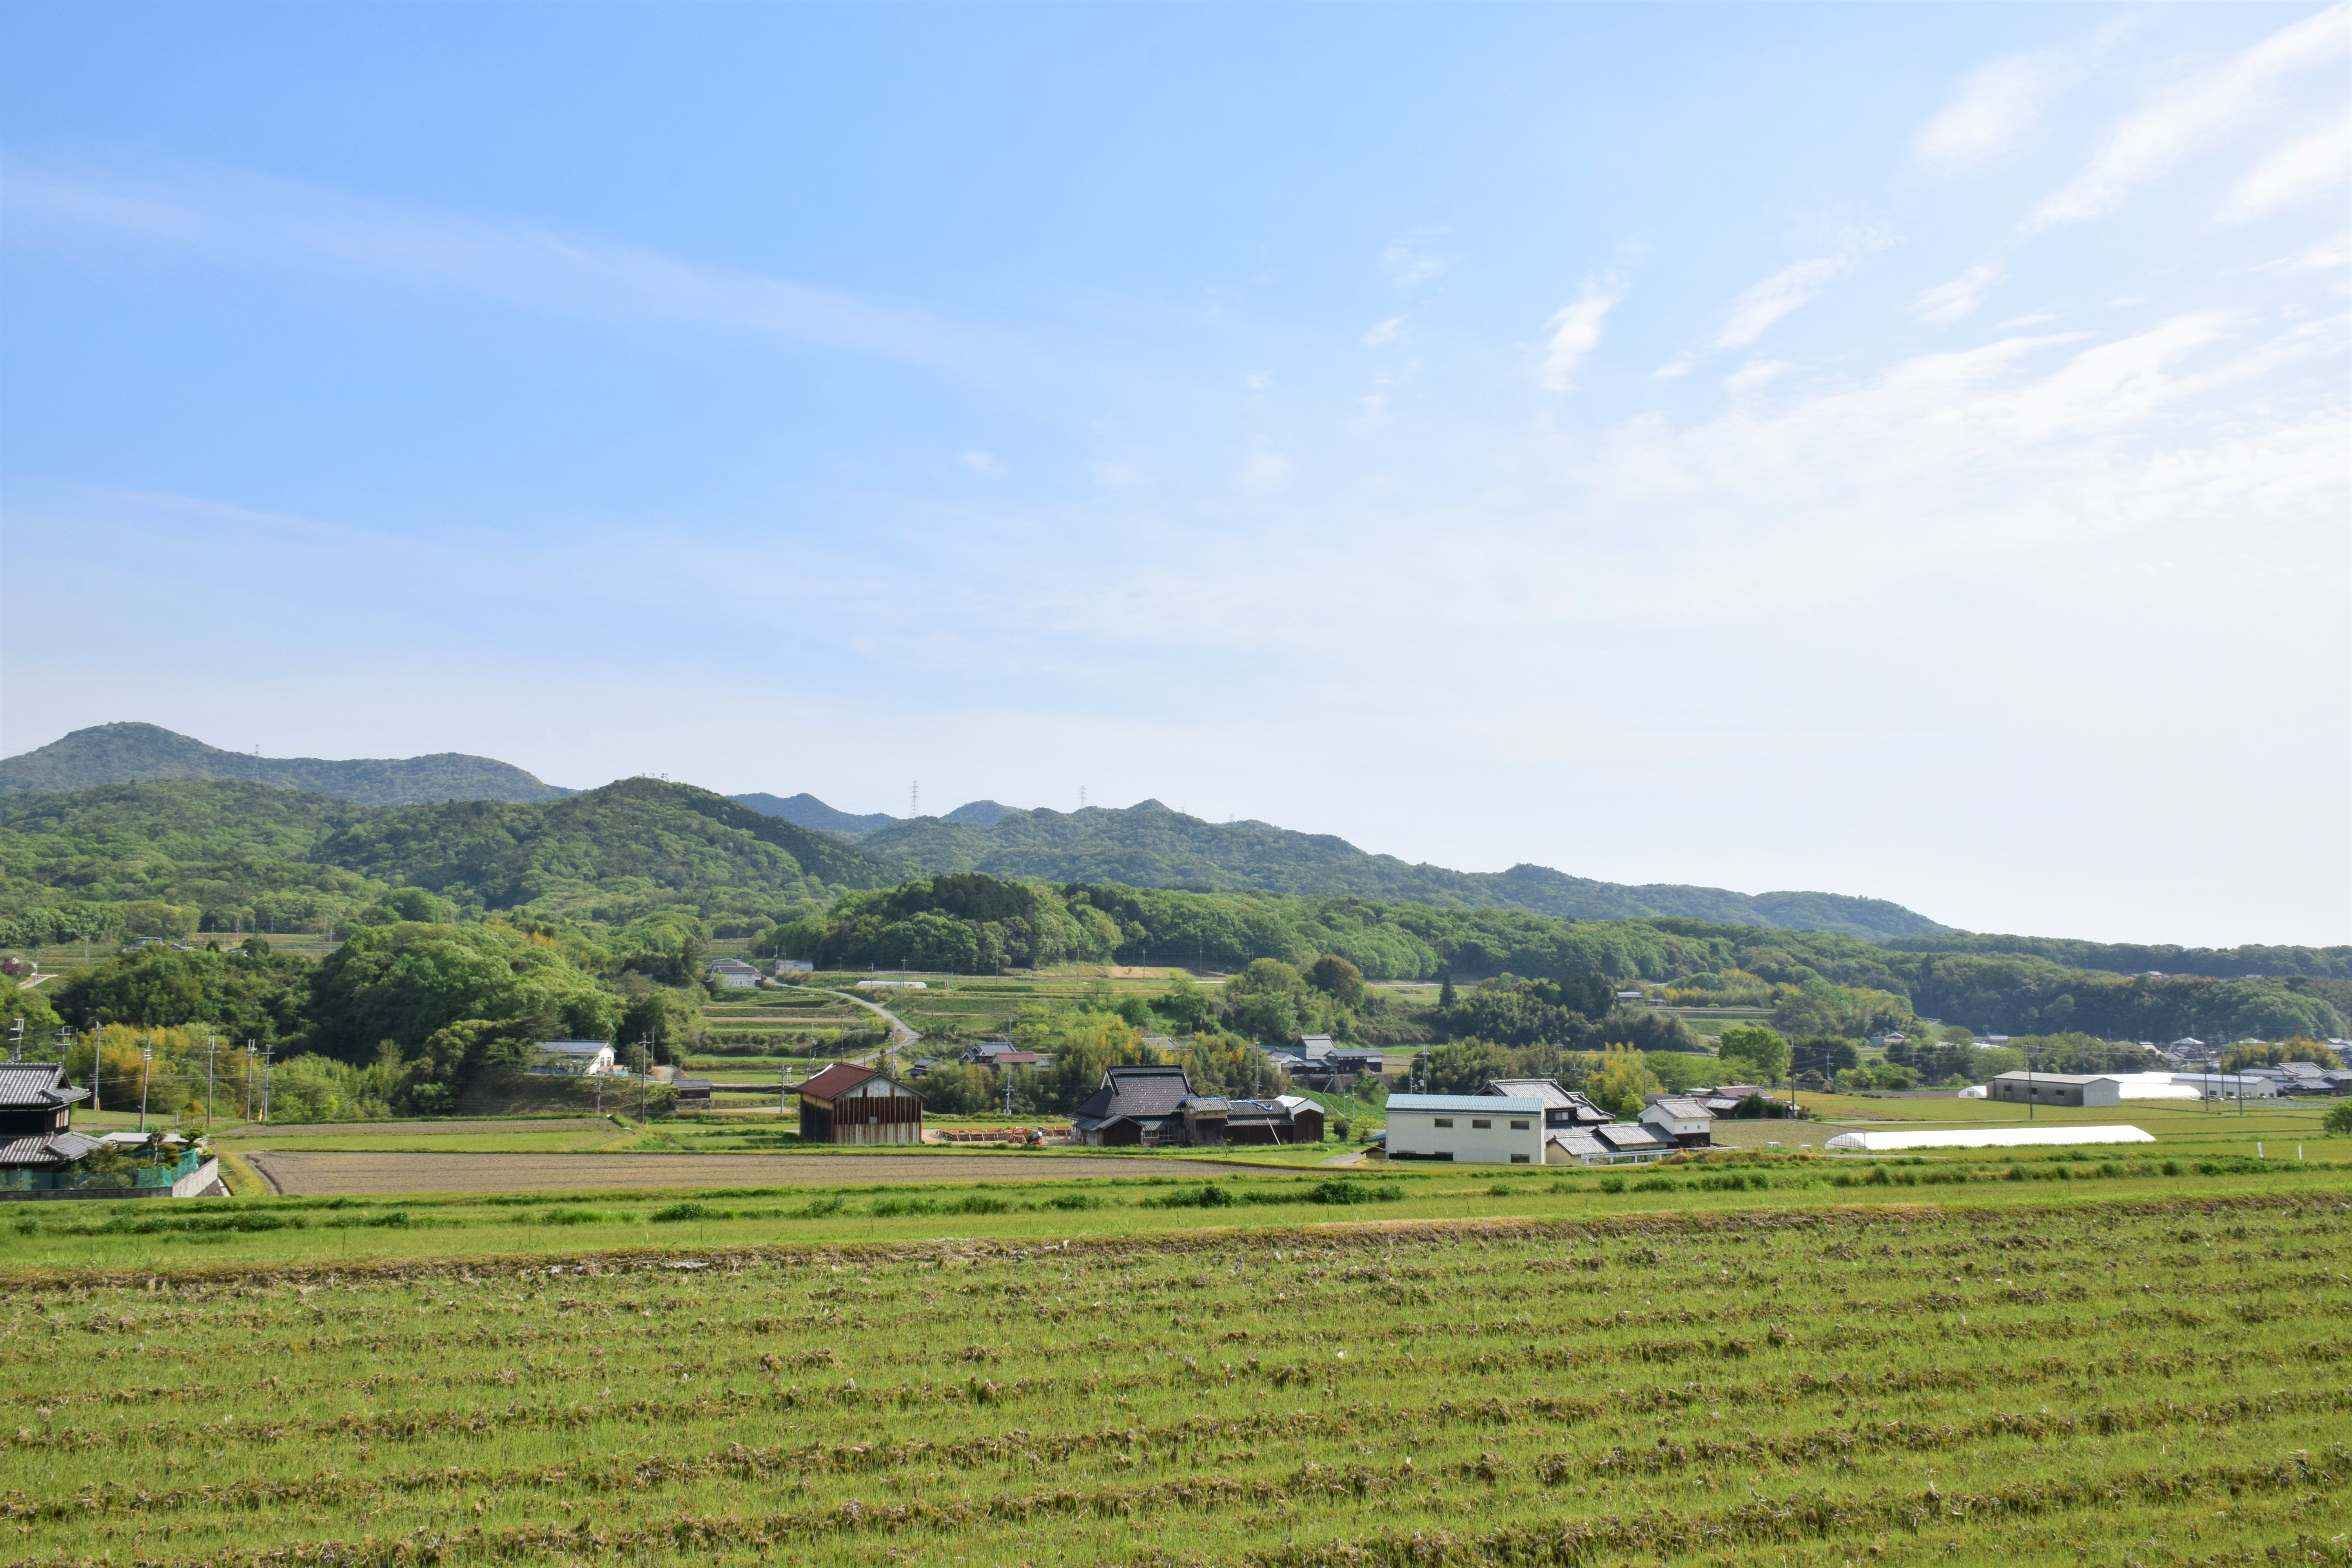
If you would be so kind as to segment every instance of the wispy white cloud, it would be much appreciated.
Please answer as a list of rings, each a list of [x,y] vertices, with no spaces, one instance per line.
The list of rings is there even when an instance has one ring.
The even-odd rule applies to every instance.
[[[1573,374],[1579,363],[1600,343],[1607,313],[1623,298],[1623,287],[1614,276],[1598,276],[1585,279],[1579,299],[1556,313],[1547,323],[1549,339],[1538,384],[1547,390],[1564,391],[1573,385]]]
[[[2200,74],[2115,125],[2082,174],[2042,202],[2032,219],[2035,226],[2096,218],[2120,208],[2135,189],[2157,178],[2273,101],[2277,87],[2294,75],[2337,61],[2352,43],[2352,5],[2339,3],[2282,29],[2217,67]]]
[[[1259,370],[1245,374],[1243,379],[1243,384],[1245,389],[1254,393],[1265,391],[1272,386],[1274,379],[1271,371]]]
[[[1929,166],[1949,173],[1990,163],[2021,148],[2041,121],[2049,100],[2086,74],[2081,51],[2069,47],[2034,51],[1994,61],[1970,71],[1959,79],[1945,107],[1921,129],[1915,144],[1916,154]]]
[[[2301,271],[2340,271],[2352,267],[2352,237],[2338,236],[2257,268],[2256,271],[2296,272]]]
[[[1375,323],[1362,337],[1361,342],[1364,347],[1380,347],[1395,342],[1401,335],[1405,318],[1402,314],[1390,317]]]
[[[1655,378],[1672,380],[1685,376],[1693,367],[1695,361],[1691,355],[1685,354],[1658,367],[1650,374]]]
[[[97,235],[269,265],[388,279],[406,286],[453,290],[547,314],[604,321],[660,321],[819,344],[973,373],[1003,368],[1025,356],[1013,346],[929,319],[919,311],[875,305],[852,294],[738,268],[698,263],[628,243],[408,206],[239,171],[186,164],[146,180],[40,168],[12,159],[0,162],[0,192],[16,241]]]
[[[2042,324],[2060,319],[2058,312],[2044,310],[2031,312],[1995,323],[1998,330],[2007,331]]]
[[[972,473],[986,478],[1001,477],[1009,471],[1006,465],[993,454],[986,450],[974,448],[961,452],[959,460],[965,468]]]
[[[1443,255],[1429,247],[1426,242],[1445,231],[1440,230],[1418,231],[1391,243],[1382,252],[1382,262],[1393,286],[1402,292],[1410,293],[1453,268],[1461,258]]]
[[[1986,264],[1973,267],[1951,281],[1926,289],[1912,302],[1911,310],[1916,318],[1929,324],[1940,325],[1958,321],[1979,307],[1990,289],[2004,277],[2000,267]]]
[[[1853,265],[1864,247],[1874,242],[1874,237],[1865,237],[1863,242],[1834,254],[1801,260],[1747,289],[1734,301],[1724,326],[1713,345],[1717,348],[1742,347],[1753,343],[1770,327],[1816,297],[1834,278]]]
[[[1727,377],[1723,384],[1727,391],[1736,395],[1759,389],[1778,379],[1791,367],[1787,362],[1772,360],[1755,360],[1748,363]]]
[[[2275,149],[2239,184],[2219,216],[2223,223],[2243,223],[2319,195],[2333,194],[2341,198],[2348,179],[2352,179],[2352,120],[2338,113],[2321,131]]]

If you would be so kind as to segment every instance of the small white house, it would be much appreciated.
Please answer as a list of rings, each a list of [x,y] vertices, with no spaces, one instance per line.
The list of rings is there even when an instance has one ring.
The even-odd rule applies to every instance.
[[[1308,1035],[1301,1037],[1297,1054],[1310,1063],[1319,1063],[1330,1057],[1334,1049],[1332,1038],[1329,1035]]]
[[[778,976],[792,974],[810,975],[814,973],[814,961],[786,958],[776,960],[772,968],[772,973]]]
[[[1683,1147],[1706,1147],[1711,1145],[1712,1112],[1693,1098],[1668,1096],[1652,1100],[1644,1108],[1638,1121],[1661,1138]]]
[[[709,966],[709,982],[714,986],[729,989],[752,988],[757,986],[761,978],[758,969],[740,960],[729,958],[716,961]]]
[[[1545,1118],[1543,1101],[1530,1098],[1402,1093],[1390,1095],[1385,1107],[1387,1158],[1391,1159],[1538,1165],[1544,1163]]]
[[[610,1042],[587,1040],[539,1041],[539,1071],[597,1077],[614,1073],[618,1065]]]

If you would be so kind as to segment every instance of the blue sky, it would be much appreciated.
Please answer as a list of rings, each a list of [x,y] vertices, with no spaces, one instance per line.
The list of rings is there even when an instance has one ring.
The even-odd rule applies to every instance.
[[[1014,805],[1168,804],[1341,835],[1366,847],[1477,870],[1529,860],[1598,878],[1874,893],[1971,929],[2209,942],[2352,940],[2352,664],[2346,326],[2352,22],[2344,6],[707,7],[14,5],[0,20],[0,750],[132,717],[272,755],[486,752],[580,786],[638,772],[898,812],[988,795]]]

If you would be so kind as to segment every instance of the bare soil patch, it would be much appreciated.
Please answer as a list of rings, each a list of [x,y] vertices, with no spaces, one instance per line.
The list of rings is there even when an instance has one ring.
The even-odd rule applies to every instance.
[[[1200,1162],[1018,1154],[976,1155],[845,1154],[832,1155],[412,1152],[256,1151],[243,1156],[280,1193],[290,1195],[351,1195],[419,1193],[511,1193],[1068,1179],[1096,1175],[1220,1177],[1233,1173],[1231,1166]]]
[[[580,1117],[502,1120],[446,1120],[320,1123],[277,1123],[245,1128],[215,1135],[223,1142],[244,1136],[284,1137],[297,1134],[306,1137],[415,1135],[423,1136],[478,1135],[487,1133],[536,1133],[598,1131],[617,1131],[610,1120],[591,1116]]]

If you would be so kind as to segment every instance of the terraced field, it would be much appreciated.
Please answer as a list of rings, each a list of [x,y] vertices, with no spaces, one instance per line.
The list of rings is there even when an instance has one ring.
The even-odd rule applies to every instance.
[[[1999,1183],[2000,1203],[1803,1206],[1081,1236],[757,1247],[609,1255],[194,1263],[173,1274],[18,1273],[5,1292],[6,1522],[20,1563],[2352,1563],[2351,1193],[2334,1176],[2296,1188],[2105,1201]]]

